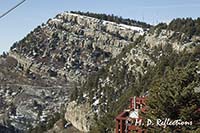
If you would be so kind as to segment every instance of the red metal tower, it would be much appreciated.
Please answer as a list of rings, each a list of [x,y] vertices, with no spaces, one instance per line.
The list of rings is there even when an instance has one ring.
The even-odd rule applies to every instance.
[[[141,112],[145,113],[146,111],[146,107],[145,100],[146,102],[146,97],[132,97],[131,99],[130,97],[130,102],[129,109],[125,110],[116,117],[116,133],[131,133],[131,131],[135,131],[139,133],[144,133],[146,132],[144,128],[143,130],[141,127],[143,124],[143,119],[139,116],[139,112]]]

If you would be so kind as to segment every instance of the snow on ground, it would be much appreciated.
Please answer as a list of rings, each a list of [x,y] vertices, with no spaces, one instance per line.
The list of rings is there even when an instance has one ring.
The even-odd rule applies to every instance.
[[[139,33],[143,35],[144,33],[144,31],[141,27],[131,26],[123,24],[119,24],[120,28],[125,29],[129,29],[134,31],[138,31]]]
[[[102,24],[104,25],[111,24],[115,26],[119,26],[118,27],[125,30],[126,29],[127,29],[139,32],[142,36],[144,34],[144,30],[140,27],[127,25],[125,24],[118,24],[115,22],[114,22],[103,20]],[[60,15],[71,15],[79,17],[83,18],[82,17],[92,18],[92,17],[81,15],[73,13],[72,13],[65,12]],[[60,21],[58,20],[53,20],[56,21]],[[96,19],[98,18],[94,18],[92,19]]]
[[[142,36],[144,34],[144,30],[140,27],[127,25],[125,24],[118,24],[115,22],[114,22],[103,20],[103,24],[102,22],[103,25],[110,24],[117,26],[118,26],[122,29],[128,29],[139,32]],[[83,16],[84,15],[81,15],[73,13],[69,13],[65,12],[66,13],[62,13],[66,15],[71,15],[79,17],[83,17]],[[84,17],[88,17],[91,18],[93,17],[85,16]],[[96,19],[96,18],[92,18],[95,19]]]
[[[103,25],[110,24],[117,25],[117,23],[109,21],[103,20],[103,24],[102,22]]]
[[[63,20],[56,18],[54,18],[50,21],[57,22],[63,22]]]
[[[99,99],[98,99],[92,104],[95,106],[97,106],[99,103]]]
[[[102,24],[106,25],[107,24],[111,24],[115,26],[117,26],[122,29],[125,30],[127,29],[139,32],[142,36],[144,34],[144,30],[140,27],[127,25],[125,24],[118,24],[114,22],[103,20],[103,23]]]
[[[82,18],[84,17],[84,15],[80,15],[75,13],[65,12],[60,14],[63,15],[70,15]],[[85,17],[87,17],[86,15]]]

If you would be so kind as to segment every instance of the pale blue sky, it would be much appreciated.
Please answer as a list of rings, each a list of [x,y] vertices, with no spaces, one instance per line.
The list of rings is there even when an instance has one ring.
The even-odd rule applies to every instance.
[[[144,21],[148,23],[155,24],[159,22],[168,22],[174,18],[181,17],[190,17],[195,18],[199,17],[200,9],[200,0],[27,0],[25,3],[9,14],[5,17],[0,20],[0,54],[3,51],[8,51],[10,47],[15,41],[19,41],[21,39],[37,26],[60,13],[66,11],[72,11],[70,10],[76,11],[80,10],[81,11],[87,11],[101,13],[113,14],[127,18],[132,18],[132,19]],[[0,15],[16,4],[23,0],[0,0]]]

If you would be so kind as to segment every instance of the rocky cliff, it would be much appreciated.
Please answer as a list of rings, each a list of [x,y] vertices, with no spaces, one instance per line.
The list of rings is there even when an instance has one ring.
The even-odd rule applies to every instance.
[[[10,124],[23,132],[32,130],[37,132],[43,128],[47,130],[59,119],[65,115],[66,120],[70,121],[76,128],[84,132],[88,132],[95,124],[99,120],[112,110],[114,105],[124,97],[131,95],[138,95],[147,91],[143,88],[142,92],[130,91],[133,87],[137,88],[138,83],[142,83],[145,75],[163,59],[163,56],[168,56],[172,53],[192,53],[200,43],[198,36],[189,37],[183,33],[171,31],[171,30],[155,28],[145,29],[139,26],[132,26],[114,22],[107,21],[100,19],[78,14],[65,12],[57,15],[55,18],[48,20],[46,24],[40,25],[31,32],[23,39],[13,45],[8,53],[0,58],[0,100],[0,115],[3,116],[1,120],[4,125]],[[58,115],[53,113],[59,113],[59,117]]]
[[[2,104],[3,123],[8,122],[19,130],[24,131],[34,128],[38,125],[42,125],[46,122],[51,125],[51,122],[54,117],[54,113],[59,112],[61,107],[68,103],[70,93],[73,92],[74,87],[85,82],[87,76],[94,72],[98,71],[107,65],[114,58],[121,53],[122,49],[132,43],[140,36],[144,34],[143,28],[130,26],[102,20],[82,15],[71,13],[61,13],[54,18],[48,20],[46,24],[39,26],[30,33],[22,40],[14,44],[8,54],[1,57],[1,98],[3,99]],[[83,118],[88,115],[78,116],[87,112],[80,108],[81,113],[77,113],[74,115],[81,119],[74,123],[75,118],[71,117],[67,118],[79,129],[84,131],[88,131],[90,126],[89,121]],[[71,109],[77,112],[76,107]],[[84,122],[79,123],[82,118]]]
[[[67,107],[65,115],[65,119],[71,122],[75,127],[81,131],[85,132],[89,132],[92,126],[94,126],[95,123],[94,118],[94,113],[92,109],[90,104],[88,103],[81,104],[77,104],[77,102],[73,101],[69,103]]]
[[[122,25],[93,18],[70,13],[64,13],[57,15],[54,19],[50,19],[47,23],[37,28],[24,39],[15,45],[9,54],[11,56],[19,59],[18,61],[25,66],[38,73],[41,72],[42,74],[50,72],[53,75],[59,76],[63,78],[67,78],[69,80],[77,80],[81,77],[87,75],[88,72],[96,71],[106,65],[111,58],[115,58],[121,51],[124,47],[135,41],[141,34],[144,34],[144,32],[141,28]]]

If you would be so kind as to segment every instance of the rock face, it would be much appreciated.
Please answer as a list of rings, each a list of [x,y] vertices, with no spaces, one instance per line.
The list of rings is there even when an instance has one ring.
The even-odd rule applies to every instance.
[[[178,52],[182,52],[180,51],[187,50],[188,52],[192,49],[189,48],[193,47],[192,44],[194,43],[193,39],[188,39],[190,38],[186,36],[186,35],[182,33],[178,33],[173,31],[167,30],[169,31],[165,30],[161,30],[160,32],[156,31],[151,34],[150,33],[145,36],[145,41],[150,48],[152,48],[159,47],[159,46],[164,49],[166,47],[170,45],[171,45],[172,49],[177,51]]]
[[[194,45],[191,40],[181,33],[177,33],[172,31],[167,31],[163,30],[160,32],[153,32],[153,34],[147,32],[145,33],[142,28],[138,27],[130,26],[102,20],[86,16],[70,13],[63,13],[58,15],[53,19],[51,19],[47,22],[48,23],[38,27],[25,38],[15,45],[9,53],[9,55],[17,59],[18,61],[24,69],[30,69],[32,72],[39,73],[42,75],[49,75],[53,77],[58,76],[62,78],[65,78],[70,81],[77,81],[84,80],[86,75],[97,71],[107,64],[110,60],[114,58],[121,53],[122,49],[135,42],[139,36],[144,35],[145,41],[145,45],[151,49],[153,49],[160,46],[164,48],[170,44],[176,51],[181,51]],[[181,39],[173,38],[175,36],[180,36]]]
[[[66,110],[65,117],[66,120],[71,122],[73,125],[74,126],[81,131],[85,132],[89,132],[91,127],[94,125],[94,113],[89,103],[79,104],[79,105],[74,101],[73,101],[69,103]]]
[[[131,27],[126,26],[85,16],[69,13],[58,14],[54,19],[51,19],[44,25],[37,28],[23,40],[18,43],[12,50],[9,55],[17,59],[22,66],[34,72],[43,74],[48,73],[48,70],[54,71],[57,75],[68,80],[72,81],[79,80],[79,78],[84,78],[84,76],[93,71],[97,71],[107,64],[110,59],[116,57],[121,51],[125,47],[136,40],[140,35],[144,34],[142,28],[134,29]]]

